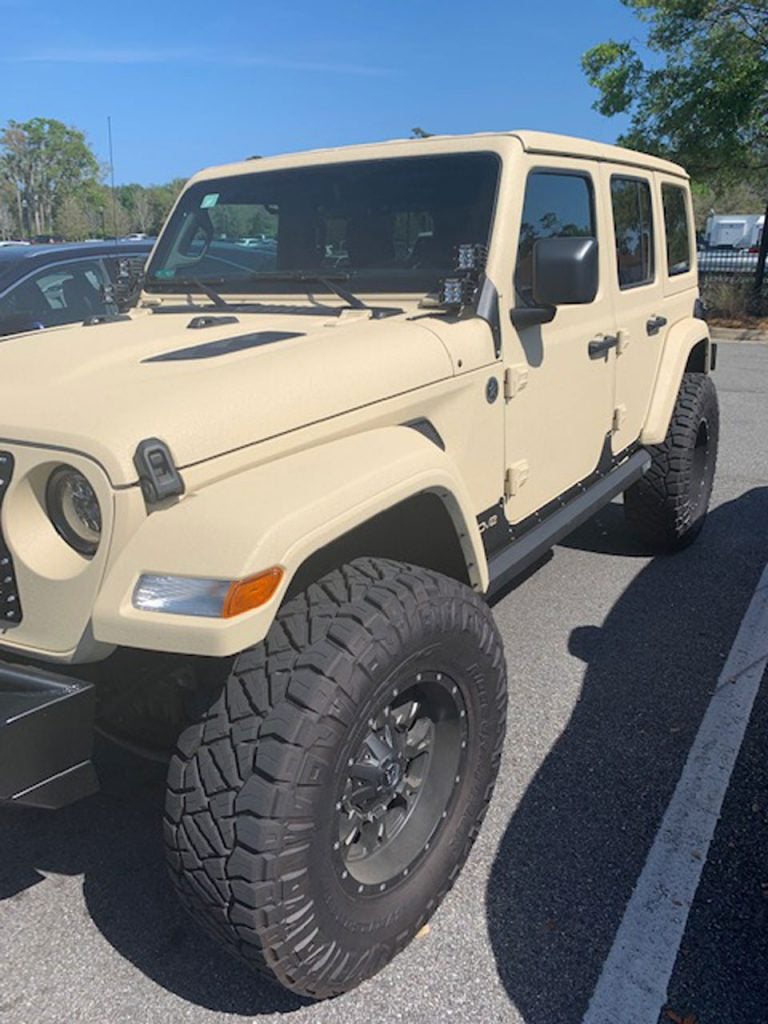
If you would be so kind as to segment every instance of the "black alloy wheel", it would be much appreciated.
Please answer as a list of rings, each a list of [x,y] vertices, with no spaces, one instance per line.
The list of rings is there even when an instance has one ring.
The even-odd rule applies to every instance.
[[[467,740],[467,711],[458,686],[445,673],[423,671],[402,691],[395,686],[385,706],[365,724],[365,735],[356,752],[348,761],[346,775],[336,807],[339,835],[334,844],[337,868],[345,888],[360,894],[383,892],[407,876],[422,857],[427,854],[439,828],[448,817],[455,791],[465,767]]]

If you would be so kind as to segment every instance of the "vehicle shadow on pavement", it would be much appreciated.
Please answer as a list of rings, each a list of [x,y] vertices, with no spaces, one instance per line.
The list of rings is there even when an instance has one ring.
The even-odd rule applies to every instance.
[[[1,853],[0,858],[0,900],[20,900],[31,885],[46,884],[44,872],[83,876],[83,891],[87,909],[95,925],[116,951],[161,986],[188,1001],[213,1010],[252,1017],[296,1010],[307,1003],[254,974],[249,967],[230,956],[189,918],[179,904],[167,874],[161,838],[165,767],[145,761],[99,740],[96,761],[102,785],[102,793],[57,812],[0,808]],[[46,966],[40,961],[41,978]]]
[[[656,558],[643,569],[609,613],[603,625],[576,627],[569,638],[569,652],[586,663],[582,693],[569,721],[529,785],[500,842],[488,882],[486,897],[489,933],[500,979],[527,1024],[577,1024],[582,1020],[603,963],[674,788],[727,655],[768,556],[768,488],[757,488],[713,511],[697,544],[673,556]],[[568,540],[569,547],[629,554],[638,553],[617,534],[620,509],[612,505]],[[515,755],[514,676],[512,671],[508,756]]]

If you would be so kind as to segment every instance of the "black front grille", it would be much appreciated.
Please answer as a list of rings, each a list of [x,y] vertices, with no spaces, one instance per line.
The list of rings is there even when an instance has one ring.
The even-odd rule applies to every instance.
[[[22,612],[12,558],[2,533],[2,528],[0,522],[0,623],[19,623],[22,618]],[[10,482],[14,465],[13,456],[7,452],[0,451],[0,513],[2,509],[2,503]]]

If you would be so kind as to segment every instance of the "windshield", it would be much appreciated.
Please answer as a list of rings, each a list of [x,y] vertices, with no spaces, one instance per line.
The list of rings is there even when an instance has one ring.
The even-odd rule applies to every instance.
[[[150,292],[175,292],[183,285],[199,291],[200,282],[230,293],[295,293],[308,290],[301,275],[353,279],[356,293],[427,292],[434,290],[440,278],[453,271],[455,247],[465,242],[488,245],[500,160],[491,153],[468,153],[353,162],[252,173],[197,182],[184,193],[164,232],[148,269],[145,288]]]

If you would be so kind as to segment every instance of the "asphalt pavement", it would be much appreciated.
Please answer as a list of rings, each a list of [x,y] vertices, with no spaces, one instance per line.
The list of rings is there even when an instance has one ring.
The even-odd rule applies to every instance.
[[[677,556],[653,559],[627,535],[616,503],[560,545],[532,574],[496,602],[494,610],[506,644],[511,696],[506,751],[494,799],[480,838],[456,887],[432,920],[431,928],[378,976],[345,997],[310,1005],[265,983],[218,949],[180,910],[165,875],[158,827],[162,803],[162,773],[107,746],[100,751],[103,793],[57,814],[0,809],[0,1024],[155,1024],[294,1021],[298,1024],[432,1024],[436,1022],[580,1024],[768,555],[768,345],[721,345],[717,380],[722,412],[721,452],[712,512],[699,542]],[[768,691],[763,681],[687,923],[661,1020],[701,1024],[764,1024],[768,1019],[768,790]]]

